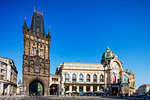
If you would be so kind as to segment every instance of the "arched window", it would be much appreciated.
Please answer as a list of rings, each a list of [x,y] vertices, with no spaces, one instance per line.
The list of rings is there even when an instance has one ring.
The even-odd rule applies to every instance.
[[[86,76],[86,82],[90,82],[90,75],[88,73]]]
[[[100,82],[104,82],[104,77],[101,73],[100,78]]]
[[[65,81],[68,82],[69,82],[69,78],[70,78],[69,74],[66,74],[65,77]]]
[[[84,78],[83,79],[83,74],[80,74],[79,77],[79,82],[83,82]]]
[[[72,77],[72,82],[76,82],[76,74],[73,74]]]
[[[97,82],[97,75],[95,73],[93,77],[93,82]]]

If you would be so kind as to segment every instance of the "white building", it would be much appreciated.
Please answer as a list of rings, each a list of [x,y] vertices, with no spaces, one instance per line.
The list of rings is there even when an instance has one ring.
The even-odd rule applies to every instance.
[[[10,95],[10,91],[13,95],[15,91],[16,94],[17,80],[17,75],[18,73],[13,61],[13,60],[6,58],[4,58],[0,57],[0,95]]]

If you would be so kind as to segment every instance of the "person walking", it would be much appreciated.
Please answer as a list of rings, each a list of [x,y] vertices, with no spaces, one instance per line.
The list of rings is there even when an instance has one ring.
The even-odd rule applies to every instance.
[[[10,95],[11,97],[12,93],[10,90]]]

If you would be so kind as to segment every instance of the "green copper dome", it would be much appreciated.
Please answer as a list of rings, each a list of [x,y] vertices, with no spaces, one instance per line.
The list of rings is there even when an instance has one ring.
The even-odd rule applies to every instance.
[[[108,46],[105,52],[106,53],[103,53],[101,60],[101,64],[104,64],[106,60],[110,60],[114,58],[115,54],[114,55],[113,50],[112,52]]]

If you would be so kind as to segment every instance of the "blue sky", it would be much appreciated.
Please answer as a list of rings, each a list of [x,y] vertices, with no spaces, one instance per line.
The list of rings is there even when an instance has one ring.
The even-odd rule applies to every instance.
[[[25,15],[27,20],[27,26],[30,27],[34,9],[34,5],[37,10],[42,11],[43,8],[43,11],[45,30],[48,34],[48,29],[49,23],[51,26],[51,38],[50,51],[51,69],[50,73],[55,73],[55,70],[58,65],[63,62],[76,62],[79,60],[86,63],[100,63],[102,54],[104,53],[107,46],[117,55],[119,60],[123,61],[124,69],[130,69],[135,74],[137,85],[137,87],[141,85],[150,83],[150,79],[148,78],[150,75],[149,71],[150,69],[150,31],[150,0],[23,0],[6,0],[0,2],[0,10],[1,14],[0,18],[1,22],[0,27],[0,56],[9,58],[13,59],[18,70],[18,80],[22,78],[22,71],[23,45],[23,37],[22,28],[24,21]]]

